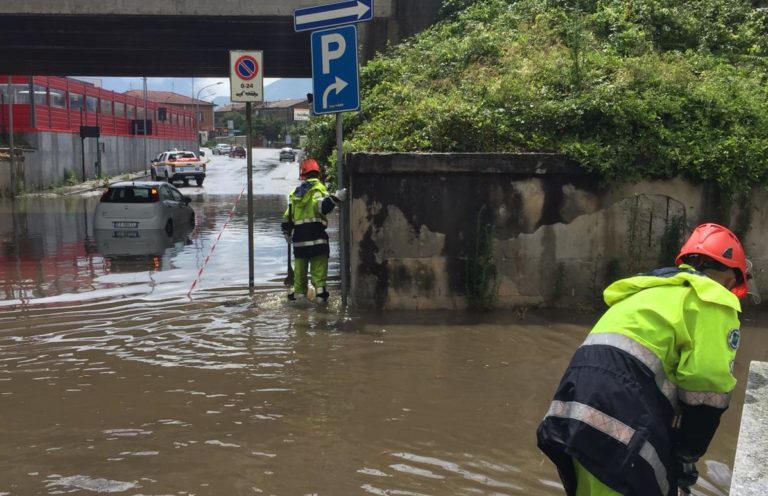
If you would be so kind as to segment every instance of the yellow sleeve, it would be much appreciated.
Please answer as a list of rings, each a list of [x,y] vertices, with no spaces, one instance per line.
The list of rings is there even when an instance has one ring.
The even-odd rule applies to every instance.
[[[740,336],[738,314],[732,307],[711,302],[701,301],[692,290],[684,302],[684,324],[676,337],[677,352],[679,359],[675,372],[676,383],[682,390],[679,398],[690,405],[706,404],[720,408],[725,399],[717,400],[716,395],[708,399],[705,394],[726,395],[734,389],[737,381],[733,375],[732,369],[739,343]],[[686,401],[686,392],[703,394],[689,396],[691,401]]]

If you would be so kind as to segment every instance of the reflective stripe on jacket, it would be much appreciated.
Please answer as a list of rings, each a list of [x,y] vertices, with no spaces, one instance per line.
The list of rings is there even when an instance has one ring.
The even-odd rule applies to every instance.
[[[738,343],[738,299],[723,286],[686,266],[681,266],[617,281],[606,289],[604,297],[610,307],[575,354],[556,392],[555,397],[538,431],[539,446],[557,465],[568,494],[576,494],[572,456],[604,483],[622,494],[676,495],[676,484],[672,468],[676,454],[699,457],[707,450],[736,381],[730,371]],[[682,414],[680,429],[671,429],[675,414]]]
[[[335,204],[330,197],[324,184],[319,179],[313,178],[305,181],[294,190],[289,196],[289,204],[283,216],[284,220],[282,224],[283,231],[292,233],[293,251],[295,257],[304,258],[310,258],[320,255],[329,255],[329,247],[328,236],[326,232],[327,222],[326,214],[333,210]]]

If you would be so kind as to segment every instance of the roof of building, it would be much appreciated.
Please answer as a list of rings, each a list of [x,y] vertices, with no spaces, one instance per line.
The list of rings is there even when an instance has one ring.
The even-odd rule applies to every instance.
[[[308,103],[306,98],[302,99],[289,99],[266,102],[261,102],[254,104],[254,107],[258,109],[286,109],[300,106],[303,108],[308,108]],[[231,111],[242,112],[245,108],[245,103],[230,103],[232,104],[217,107],[215,110],[216,113],[233,112]]]
[[[196,99],[169,91],[147,91],[147,99],[154,102],[158,102],[179,105],[184,105],[213,106],[213,103],[206,101]],[[144,90],[130,90],[123,93],[128,95],[140,98],[144,97]]]
[[[245,103],[233,103],[231,104],[217,107],[215,111],[217,113],[237,111],[244,111],[245,107]]]
[[[280,100],[269,102],[264,102],[261,108],[289,108],[307,102],[307,98],[302,98],[300,99],[290,99]]]

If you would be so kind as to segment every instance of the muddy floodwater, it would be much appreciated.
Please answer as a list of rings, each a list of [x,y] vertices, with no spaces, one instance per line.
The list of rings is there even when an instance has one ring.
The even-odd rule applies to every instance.
[[[500,312],[483,315],[443,312],[365,312],[340,309],[337,264],[331,264],[331,303],[325,308],[308,304],[288,305],[284,300],[286,246],[278,229],[287,191],[294,185],[296,164],[277,164],[277,150],[255,150],[255,291],[248,291],[247,230],[244,160],[214,157],[204,188],[180,187],[192,199],[198,222],[170,238],[151,235],[129,239],[94,233],[91,225],[98,194],[23,198],[14,203],[0,202],[0,495],[96,494],[155,495],[562,495],[554,468],[535,447],[535,431],[565,366],[597,315],[580,312]],[[768,333],[763,315],[747,313],[736,371],[740,381],[731,406],[699,470],[702,475],[695,494],[728,495],[749,360],[768,360]]]

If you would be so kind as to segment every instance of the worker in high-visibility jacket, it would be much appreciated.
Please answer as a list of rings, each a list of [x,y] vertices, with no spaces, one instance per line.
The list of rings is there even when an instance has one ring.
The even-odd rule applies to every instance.
[[[733,366],[740,339],[738,314],[741,310],[740,299],[754,292],[752,284],[748,289],[751,266],[737,237],[726,228],[715,224],[704,224],[697,227],[683,246],[675,262],[677,267],[661,269],[614,282],[603,293],[609,307],[574,354],[537,433],[539,447],[556,465],[568,496],[592,495],[677,496],[678,489],[687,494],[698,478],[695,463],[706,451],[718,427],[721,415],[727,409],[736,381],[733,375]]]
[[[316,302],[321,303],[327,302],[329,295],[326,284],[329,253],[329,239],[326,232],[327,224],[326,216],[341,202],[345,200],[347,195],[346,189],[341,189],[330,195],[320,179],[321,170],[319,164],[313,159],[307,159],[301,164],[300,177],[303,181],[289,196],[289,204],[284,214],[281,229],[288,242],[293,243],[294,267],[294,283],[288,295],[289,301],[296,301],[296,294],[306,296],[308,289],[308,274],[311,274],[312,284],[316,292]]]

